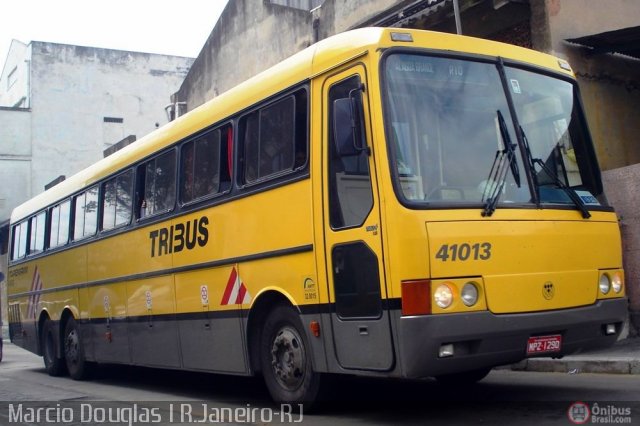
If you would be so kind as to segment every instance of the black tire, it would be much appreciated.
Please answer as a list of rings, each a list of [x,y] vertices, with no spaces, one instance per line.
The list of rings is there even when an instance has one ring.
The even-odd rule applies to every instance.
[[[485,368],[464,372],[458,373],[439,376],[436,377],[439,383],[450,386],[465,385],[473,384],[478,382],[485,378],[490,372],[492,368]]]
[[[54,325],[52,321],[47,319],[43,324],[42,329],[41,344],[45,368],[48,374],[55,377],[62,376],[65,372],[64,360],[57,356],[58,352],[59,338]]]
[[[303,404],[307,410],[311,407],[318,397],[321,375],[313,371],[310,353],[310,347],[307,341],[297,312],[291,306],[279,305],[273,309],[266,319],[262,332],[260,346],[260,355],[263,377],[273,400],[278,403]]]
[[[71,378],[75,380],[85,380],[90,378],[93,368],[93,364],[85,360],[84,348],[79,328],[75,319],[72,317],[68,319],[65,327],[64,338],[64,357],[67,369]]]

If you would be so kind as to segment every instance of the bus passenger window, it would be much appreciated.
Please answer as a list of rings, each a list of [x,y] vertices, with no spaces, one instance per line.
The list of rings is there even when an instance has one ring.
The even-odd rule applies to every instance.
[[[138,185],[136,194],[138,214],[140,218],[168,211],[173,209],[175,204],[176,156],[175,150],[171,150],[147,162],[138,168]]]
[[[68,200],[52,208],[50,212],[50,228],[49,247],[53,248],[64,245],[68,242],[69,234],[70,203]]]
[[[305,90],[301,90],[291,95],[286,97],[259,110],[242,117],[240,121],[240,134],[243,151],[243,183],[248,184],[254,183],[269,177],[279,175],[283,172],[290,171],[303,167],[307,161],[308,120],[307,115],[307,95]]]
[[[11,258],[12,260],[16,260],[25,257],[27,248],[27,232],[28,230],[27,221],[24,221],[13,227],[13,232],[12,236],[13,240]]]
[[[95,234],[97,227],[98,199],[98,187],[96,186],[75,197],[75,205],[74,230],[73,239],[77,240],[85,238]]]
[[[133,173],[132,169],[106,182],[104,186],[103,195],[103,208],[102,229],[107,230],[122,226],[130,223],[132,212],[132,195]]]
[[[46,212],[42,212],[35,216],[30,219],[31,226],[30,235],[30,244],[29,253],[32,254],[40,253],[44,250],[45,236],[45,232]]]
[[[224,131],[224,144],[223,140],[223,129],[217,129],[204,135],[198,139],[184,144],[181,151],[180,170],[181,178],[180,199],[181,203],[188,203],[221,192],[221,182],[228,182],[230,177],[226,166],[222,164],[221,159],[227,160],[226,152],[228,141],[227,133],[231,129],[227,127]]]

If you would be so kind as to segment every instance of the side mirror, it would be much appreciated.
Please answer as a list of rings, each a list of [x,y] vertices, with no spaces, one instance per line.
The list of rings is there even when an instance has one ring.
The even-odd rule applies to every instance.
[[[336,99],[333,104],[333,118],[334,140],[336,152],[339,157],[357,156],[364,151],[369,155],[369,150],[364,135],[363,109],[362,105],[361,94],[362,87],[351,91],[348,98]]]

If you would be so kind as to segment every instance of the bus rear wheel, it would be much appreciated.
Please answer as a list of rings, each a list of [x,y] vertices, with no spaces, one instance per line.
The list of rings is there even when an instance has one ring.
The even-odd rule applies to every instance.
[[[48,374],[55,377],[60,376],[64,374],[64,360],[57,357],[57,351],[59,340],[53,322],[48,319],[44,321],[42,328],[41,343],[45,368]]]
[[[89,378],[92,370],[92,364],[85,360],[84,349],[83,343],[81,337],[80,331],[74,318],[72,317],[68,319],[65,327],[64,340],[64,352],[67,369],[71,378],[75,380],[83,380]]]
[[[309,346],[306,340],[298,314],[292,307],[281,305],[273,309],[267,318],[263,328],[260,348],[262,371],[266,385],[274,401],[281,403],[305,404],[309,408],[318,395],[320,380],[320,375],[313,371]]]

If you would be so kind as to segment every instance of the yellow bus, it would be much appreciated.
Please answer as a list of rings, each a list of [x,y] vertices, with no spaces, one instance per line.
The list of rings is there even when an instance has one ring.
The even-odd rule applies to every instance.
[[[616,342],[627,312],[617,216],[604,197],[599,168],[571,67],[562,59],[514,46],[468,37],[417,30],[368,28],[344,33],[319,42],[77,174],[16,208],[12,213],[8,289],[11,341],[42,356],[48,373],[84,380],[98,362],[245,375],[262,374],[274,401],[313,402],[327,373],[406,378],[432,377],[455,383],[479,381],[494,367],[532,357],[556,357]]]

